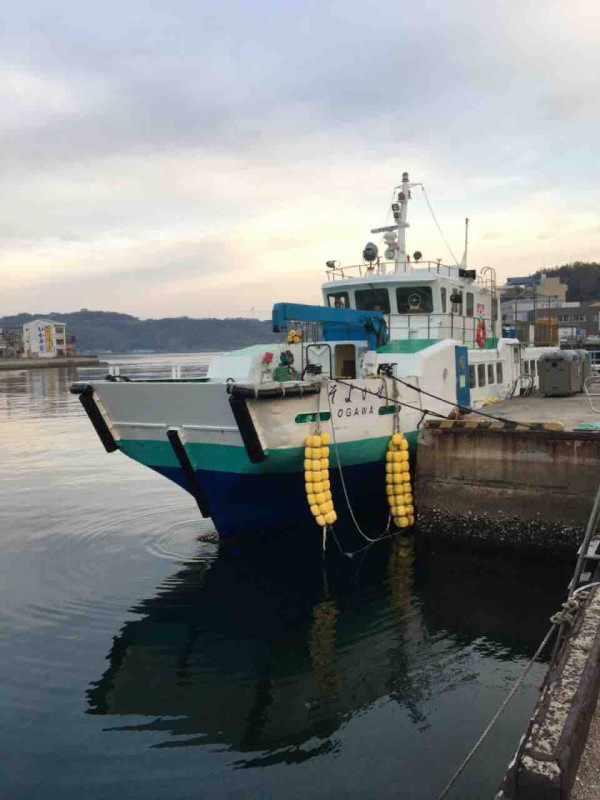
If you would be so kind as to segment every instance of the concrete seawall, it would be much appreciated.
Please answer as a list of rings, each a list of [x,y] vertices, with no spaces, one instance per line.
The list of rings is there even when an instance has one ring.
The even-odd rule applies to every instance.
[[[582,603],[566,635],[557,659],[550,669],[543,684],[541,693],[524,736],[504,778],[497,800],[569,800],[597,701],[600,683],[600,591],[591,588],[582,598]]]
[[[600,474],[600,433],[584,431],[544,430],[462,427],[458,425],[435,429],[428,426],[420,432],[417,458],[416,489],[420,527],[426,534],[499,544],[519,544],[523,546],[568,549],[572,555],[582,535],[594,500]]]
[[[39,369],[65,367],[94,366],[102,366],[103,362],[101,362],[97,356],[74,356],[76,357],[62,358],[10,359],[0,359],[0,371],[32,369]]]

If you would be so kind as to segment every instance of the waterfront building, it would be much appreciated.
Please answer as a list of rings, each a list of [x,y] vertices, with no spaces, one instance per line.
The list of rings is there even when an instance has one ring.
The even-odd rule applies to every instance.
[[[44,358],[65,357],[67,354],[66,327],[64,323],[43,319],[36,319],[23,325],[23,337],[24,357],[29,358]]]
[[[509,277],[506,282],[505,286],[501,287],[501,291],[503,299],[507,299],[511,296],[523,294],[525,292],[535,292],[536,296],[542,298],[551,298],[565,302],[568,289],[568,285],[555,275],[549,276],[545,273],[541,273],[539,277],[532,276],[520,277]]]

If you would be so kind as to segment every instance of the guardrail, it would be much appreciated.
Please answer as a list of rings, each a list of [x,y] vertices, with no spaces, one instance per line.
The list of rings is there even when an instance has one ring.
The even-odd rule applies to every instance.
[[[593,398],[600,398],[600,376],[590,376],[584,382],[584,391],[587,397],[591,410],[595,413],[600,413],[600,408],[595,407]]]
[[[367,277],[370,275],[390,275],[394,273],[395,269],[395,261],[380,261],[373,264],[366,263],[346,266],[327,267],[326,272],[329,281],[333,281],[348,278],[357,277],[356,272],[361,277]],[[415,261],[410,263],[411,268],[417,270],[426,270],[431,273],[455,278],[459,278],[459,268],[442,264],[434,261]]]
[[[486,338],[496,338],[496,331],[497,321],[490,318],[467,317],[451,312],[450,313],[406,314],[386,314],[386,322],[392,338],[416,339],[420,338],[435,339],[442,339],[449,338],[457,340],[468,346],[474,347],[477,342],[477,330],[480,322],[485,323],[486,333]]]
[[[395,272],[395,261],[379,261],[372,264],[366,263],[344,266],[327,267],[326,272],[328,281],[333,282],[344,279],[377,275],[393,276]],[[457,279],[461,277],[459,273],[459,267],[446,265],[436,261],[414,261],[409,263],[410,268],[415,271],[426,270],[428,273]],[[474,281],[480,288],[489,290],[495,295],[495,285],[492,279],[479,274]]]

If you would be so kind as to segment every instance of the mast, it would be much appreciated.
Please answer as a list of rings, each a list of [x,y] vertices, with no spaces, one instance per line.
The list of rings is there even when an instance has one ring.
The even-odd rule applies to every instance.
[[[393,250],[394,254],[395,273],[409,273],[412,269],[411,263],[406,253],[406,229],[411,226],[407,223],[408,203],[411,198],[410,188],[423,184],[409,182],[408,172],[403,172],[402,177],[402,183],[394,188],[398,190],[397,202],[393,202],[391,207],[395,221],[394,225],[371,229],[371,233],[386,233],[385,241],[388,247],[388,253]]]
[[[463,257],[460,266],[464,268],[468,267],[467,266],[468,248],[468,236],[469,218],[465,218],[465,241]]]
[[[407,259],[406,248],[406,228],[410,227],[407,222],[408,202],[411,196],[410,193],[409,174],[405,171],[402,176],[402,182],[398,196],[398,202],[392,204],[392,209],[397,225],[397,245],[395,257],[395,272],[409,272],[411,268]]]

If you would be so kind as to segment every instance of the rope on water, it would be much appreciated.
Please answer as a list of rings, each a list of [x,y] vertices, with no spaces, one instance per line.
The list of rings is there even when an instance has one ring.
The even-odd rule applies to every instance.
[[[511,700],[534,664],[540,656],[555,631],[563,624],[572,625],[576,619],[574,615],[586,598],[578,596],[588,590],[600,587],[600,582],[594,582],[577,588],[562,606],[561,610],[551,617],[552,625],[535,653],[505,699],[500,706],[488,725],[439,796],[437,800],[444,800],[487,736],[495,723]],[[552,660],[557,656],[554,652]],[[519,747],[518,753],[523,743]]]
[[[473,747],[454,774],[439,796],[437,800],[444,800],[464,770],[468,765],[484,741],[498,719],[506,708],[532,667],[543,651],[557,627],[554,622],[533,656],[505,699]]]

